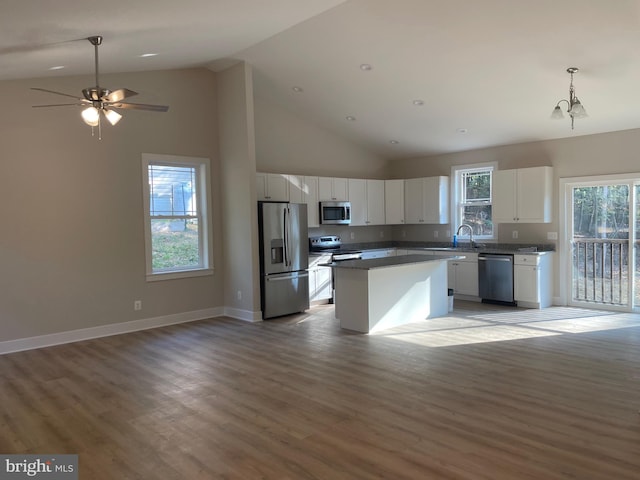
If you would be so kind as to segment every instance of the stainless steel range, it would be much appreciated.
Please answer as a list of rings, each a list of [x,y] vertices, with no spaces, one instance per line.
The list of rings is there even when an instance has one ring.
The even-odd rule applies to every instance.
[[[331,254],[331,262],[337,262],[349,260],[361,259],[362,255],[361,251],[356,249],[343,247],[339,236],[331,235],[327,235],[323,236],[309,237],[309,251],[317,253]],[[335,297],[333,287],[334,283],[333,270],[332,272],[332,299],[329,300],[329,303],[333,303],[333,298]]]
[[[323,236],[311,237],[309,239],[310,244],[309,249],[312,252],[331,253],[333,262],[343,261],[347,260],[360,259],[362,252],[356,249],[342,247],[340,236],[330,235]]]

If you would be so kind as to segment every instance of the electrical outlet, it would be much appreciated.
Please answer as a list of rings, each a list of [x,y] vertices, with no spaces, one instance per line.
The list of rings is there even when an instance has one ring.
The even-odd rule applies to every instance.
[[[380,231],[379,235],[381,239],[382,238],[384,237],[384,231]]]
[[[516,230],[512,231],[512,237],[513,239],[517,239],[518,237],[518,232],[519,231]]]
[[[406,237],[406,230],[402,230],[401,236],[404,238]]]
[[[550,240],[558,240],[558,233],[556,232],[547,232],[547,239]]]
[[[353,239],[351,240],[355,239],[355,234],[354,232],[350,232],[350,239]]]
[[[438,238],[439,234],[438,230],[435,230],[433,233],[434,238]]]
[[[134,303],[134,311],[138,311],[142,310],[142,301],[140,300],[135,300]]]
[[[241,290],[238,290],[237,293],[237,300],[242,300],[242,294]]]

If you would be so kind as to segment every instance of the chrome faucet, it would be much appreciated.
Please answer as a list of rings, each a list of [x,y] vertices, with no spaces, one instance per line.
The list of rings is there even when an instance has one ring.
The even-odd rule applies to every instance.
[[[470,246],[474,249],[475,245],[473,238],[473,228],[468,224],[461,224],[458,228],[456,234],[458,236],[463,228],[467,228],[469,231]]]

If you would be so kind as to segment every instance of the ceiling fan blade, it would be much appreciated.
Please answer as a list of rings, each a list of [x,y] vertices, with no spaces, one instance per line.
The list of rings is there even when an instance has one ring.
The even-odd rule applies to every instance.
[[[73,98],[77,100],[81,100],[81,98],[77,96],[60,92],[55,91],[42,88],[32,87],[31,90],[41,91],[44,92]]]
[[[32,108],[51,107],[68,106],[82,106],[87,104],[85,103],[68,103],[64,104],[56,104],[36,105],[32,105]]]
[[[119,102],[127,98],[138,94],[137,92],[124,88],[113,91],[104,97],[104,100],[108,102]]]
[[[119,102],[121,103],[109,103],[108,105],[114,108],[123,109],[131,109],[144,110],[158,112],[167,112],[169,108],[168,106],[160,105],[141,104],[135,103],[125,103]]]

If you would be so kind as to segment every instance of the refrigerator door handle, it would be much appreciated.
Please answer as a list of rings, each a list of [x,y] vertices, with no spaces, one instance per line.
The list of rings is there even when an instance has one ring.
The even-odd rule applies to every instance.
[[[289,256],[289,237],[288,214],[288,209],[286,206],[283,210],[283,239],[284,261],[284,265],[288,267],[290,265]]]
[[[295,279],[308,277],[310,273],[306,272],[302,272],[304,273],[300,273],[293,275],[283,275],[265,277],[267,282],[282,281]]]

